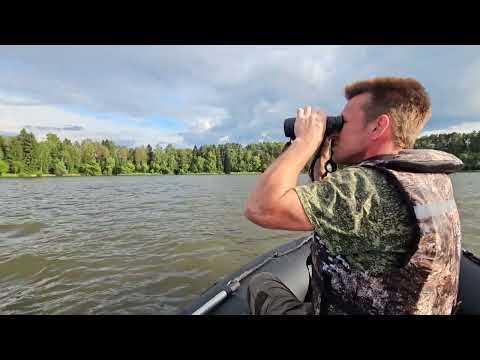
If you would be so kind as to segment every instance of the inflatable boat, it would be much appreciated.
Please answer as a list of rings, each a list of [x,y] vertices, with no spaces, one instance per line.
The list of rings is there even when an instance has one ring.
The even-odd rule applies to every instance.
[[[287,243],[257,258],[236,272],[216,283],[205,291],[196,299],[180,310],[177,314],[186,315],[250,315],[247,297],[247,287],[250,279],[255,273],[267,271],[275,274],[301,301],[308,301],[309,293],[309,274],[311,270],[307,265],[307,258],[310,253],[310,246],[313,236],[307,236]],[[455,315],[480,314],[480,259],[468,251],[462,249],[461,267],[459,287],[459,297],[460,303]]]

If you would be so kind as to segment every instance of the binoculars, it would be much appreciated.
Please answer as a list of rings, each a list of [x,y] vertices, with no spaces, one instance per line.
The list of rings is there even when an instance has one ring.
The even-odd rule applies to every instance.
[[[326,138],[336,133],[339,133],[343,127],[344,123],[344,120],[342,115],[338,116],[327,116],[326,126],[324,138],[319,148],[318,148],[310,165],[309,172],[310,179],[314,182],[314,168],[316,160],[320,157],[320,153]],[[296,118],[289,118],[284,120],[284,130],[285,136],[290,138],[292,142],[296,138],[295,134],[294,129]],[[326,162],[325,166],[325,170],[327,173],[331,173],[337,170],[337,164],[331,159]]]
[[[341,131],[344,123],[343,116],[341,115],[339,116],[327,116],[326,128],[325,133],[325,138]],[[284,130],[285,136],[290,138],[292,141],[296,138],[294,128],[296,118],[289,118],[284,120]]]

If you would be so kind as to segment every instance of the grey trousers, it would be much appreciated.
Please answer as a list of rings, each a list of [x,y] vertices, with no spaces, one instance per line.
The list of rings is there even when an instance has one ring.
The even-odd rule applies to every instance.
[[[314,313],[312,304],[302,302],[276,277],[272,274],[267,272],[263,272],[253,276],[250,281],[248,287],[248,298],[251,314],[256,315],[310,315]]]

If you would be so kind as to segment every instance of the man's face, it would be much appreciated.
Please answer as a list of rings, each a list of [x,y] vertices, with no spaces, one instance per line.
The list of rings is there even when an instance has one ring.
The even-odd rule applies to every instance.
[[[333,161],[339,164],[351,165],[356,164],[364,160],[369,143],[370,128],[375,125],[366,123],[365,113],[363,109],[364,105],[369,101],[370,96],[367,92],[354,97],[347,102],[342,112],[344,119],[344,124],[340,133],[333,138]]]

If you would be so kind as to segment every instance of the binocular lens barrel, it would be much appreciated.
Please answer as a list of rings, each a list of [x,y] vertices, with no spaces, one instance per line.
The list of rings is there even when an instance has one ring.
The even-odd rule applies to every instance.
[[[325,138],[335,133],[340,132],[342,128],[344,123],[343,116],[341,115],[339,116],[327,116],[327,121],[325,133]],[[292,142],[296,137],[294,131],[294,127],[296,118],[289,118],[284,120],[284,130],[285,136],[291,138]]]

